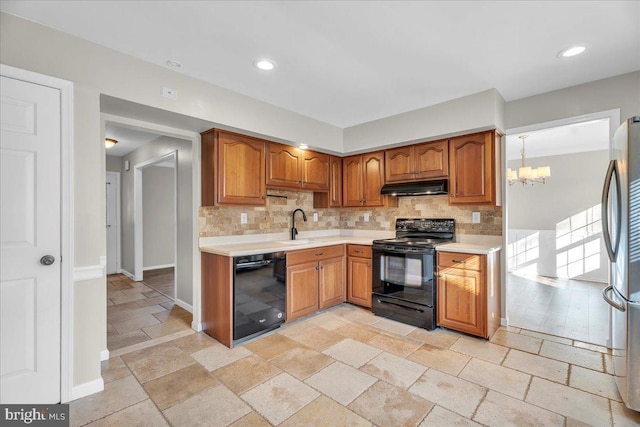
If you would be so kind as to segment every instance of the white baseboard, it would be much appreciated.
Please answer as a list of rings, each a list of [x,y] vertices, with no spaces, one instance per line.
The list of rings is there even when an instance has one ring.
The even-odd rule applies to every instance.
[[[120,269],[120,273],[123,274],[132,280],[135,280],[135,276],[127,271],[123,269]]]
[[[500,321],[500,325],[503,326],[509,326],[508,318],[501,318]]]
[[[185,302],[177,298],[175,300],[175,304],[191,313],[193,313],[193,309],[192,305],[188,304]]]
[[[86,280],[96,279],[104,277],[104,267],[101,265],[91,265],[93,266],[75,267],[73,270],[73,280],[74,282]]]
[[[192,322],[192,329],[196,331],[197,332],[201,332],[203,330],[202,323],[200,323]]]
[[[73,387],[72,392],[71,400],[75,400],[104,390],[104,382],[102,378],[100,378],[95,380],[85,383]]]
[[[101,361],[105,361],[109,359],[109,350],[107,349],[105,349],[100,352],[100,359]]]
[[[162,265],[157,265],[153,266],[143,267],[143,271],[155,270],[158,269],[171,268],[175,268],[175,264],[166,264]]]

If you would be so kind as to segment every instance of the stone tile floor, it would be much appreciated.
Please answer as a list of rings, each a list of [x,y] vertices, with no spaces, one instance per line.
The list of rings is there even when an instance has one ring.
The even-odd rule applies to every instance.
[[[174,304],[173,300],[149,287],[145,281],[135,282],[120,274],[108,275],[107,282],[107,348],[111,352],[156,338],[179,332],[191,330],[192,314]]]
[[[346,303],[288,324],[271,334],[229,349],[203,333],[183,330],[118,350],[103,366],[104,391],[70,403],[71,425],[112,426],[372,426],[586,426],[636,426],[640,424],[640,414],[623,408],[611,374],[611,356],[605,348],[518,328],[501,328],[489,342],[446,330],[426,331],[372,315],[370,311]]]
[[[605,346],[609,332],[609,306],[602,298],[601,293],[606,284],[561,278],[552,278],[540,276],[528,276],[509,273],[507,282],[508,290],[508,315],[510,325],[540,332]]]

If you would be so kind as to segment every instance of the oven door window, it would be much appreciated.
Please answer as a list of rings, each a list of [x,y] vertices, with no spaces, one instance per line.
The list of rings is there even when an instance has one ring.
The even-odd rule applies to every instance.
[[[382,282],[407,287],[421,288],[424,282],[423,269],[423,255],[413,256],[406,254],[396,255],[382,254],[380,260],[380,278]]]

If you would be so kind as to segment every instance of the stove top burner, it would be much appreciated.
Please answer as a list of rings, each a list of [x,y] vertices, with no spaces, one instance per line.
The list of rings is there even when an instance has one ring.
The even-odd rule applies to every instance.
[[[439,244],[454,241],[455,223],[453,219],[433,219],[419,218],[415,219],[399,218],[396,221],[396,238],[388,239],[376,240],[372,243],[380,245],[388,245],[401,248],[401,247],[416,248],[414,247],[427,248],[431,248]]]

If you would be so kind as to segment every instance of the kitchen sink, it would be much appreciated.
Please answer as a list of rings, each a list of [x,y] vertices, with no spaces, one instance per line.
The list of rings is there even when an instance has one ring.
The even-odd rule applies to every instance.
[[[296,240],[292,240],[282,241],[277,242],[280,243],[292,245],[296,245],[307,244],[313,242],[311,239],[300,239]]]

